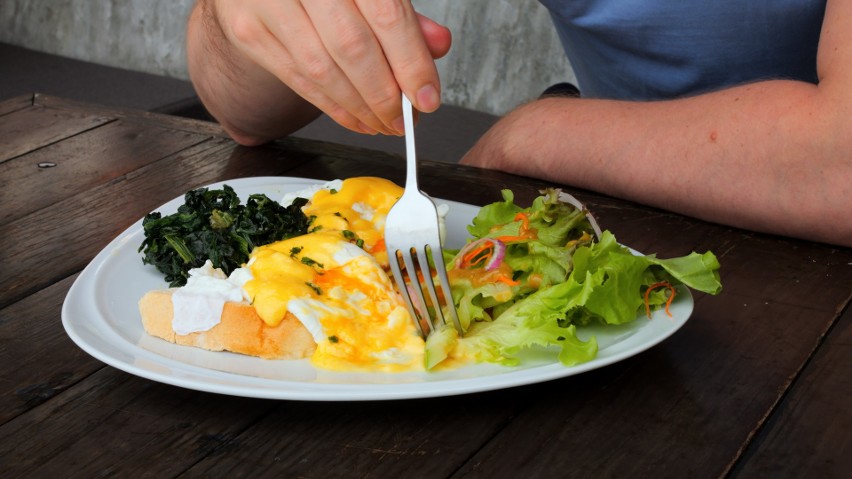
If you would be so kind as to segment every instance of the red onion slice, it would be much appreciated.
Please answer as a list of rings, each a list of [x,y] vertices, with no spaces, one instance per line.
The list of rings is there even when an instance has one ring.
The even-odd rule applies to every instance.
[[[581,211],[586,211],[585,215],[589,222],[596,236],[596,239],[601,239],[602,231],[596,220],[589,210],[588,211],[582,203],[569,193],[559,190],[558,195],[558,199],[563,202],[570,204]]]
[[[493,250],[493,252],[487,262],[483,267],[487,271],[493,270],[499,267],[505,257],[506,251],[506,245],[502,241],[491,238],[481,238],[466,244],[459,252],[456,257],[455,266],[457,268],[463,268],[463,259],[469,252],[474,250],[485,243],[491,243]]]

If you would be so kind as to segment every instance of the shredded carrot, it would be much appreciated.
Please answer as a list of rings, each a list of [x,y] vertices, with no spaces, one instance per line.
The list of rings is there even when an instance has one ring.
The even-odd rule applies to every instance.
[[[523,212],[519,212],[514,216],[514,221],[521,221],[521,226],[520,224],[518,236],[530,238],[535,236],[535,232],[530,229],[529,222],[529,215]]]
[[[486,241],[481,245],[466,254],[462,258],[463,266],[473,266],[489,260],[494,251],[494,247],[493,243]]]
[[[519,241],[525,241],[537,238],[537,230],[530,228],[529,221],[529,214],[525,212],[520,212],[515,215],[513,221],[522,221],[517,235],[509,235],[501,236],[494,238],[505,243]]]
[[[665,287],[669,289],[671,293],[666,302],[665,306],[665,310],[668,316],[672,317],[669,308],[676,294],[676,289],[669,283],[664,281],[662,282],[654,283],[648,287],[644,294],[644,302],[646,310],[646,313],[649,319],[651,318],[651,311],[649,301],[649,296],[652,290],[662,287]]]
[[[516,286],[520,284],[520,282],[516,280],[513,280],[507,276],[503,275],[500,275],[495,278],[496,281],[504,283],[510,286]]]
[[[386,245],[383,237],[376,242],[376,243],[368,252],[372,254],[378,253],[379,252],[386,251]]]
[[[504,243],[508,243],[518,241],[524,241],[530,239],[529,237],[521,236],[510,236],[506,235],[508,236],[501,236],[494,238]]]

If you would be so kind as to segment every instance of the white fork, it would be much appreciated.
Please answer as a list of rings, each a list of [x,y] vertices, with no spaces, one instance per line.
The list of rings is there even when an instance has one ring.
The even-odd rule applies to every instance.
[[[395,280],[409,311],[421,334],[425,338],[442,324],[449,325],[451,320],[459,335],[463,333],[453,302],[442,253],[437,209],[433,201],[419,189],[418,182],[412,106],[408,98],[403,93],[402,98],[406,145],[406,157],[407,167],[404,193],[388,213],[384,232],[390,266]],[[445,302],[443,308],[438,296],[426,252],[430,254]],[[434,313],[430,314],[423,292],[425,284]],[[406,283],[398,257],[402,258],[410,282]],[[418,278],[418,267],[423,279]]]

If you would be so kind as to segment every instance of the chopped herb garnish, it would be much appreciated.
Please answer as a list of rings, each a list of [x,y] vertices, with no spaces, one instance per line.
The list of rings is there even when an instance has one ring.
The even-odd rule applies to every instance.
[[[364,240],[358,237],[354,232],[347,230],[342,230],[342,234],[347,240],[352,241],[354,240],[355,245],[361,248],[365,247],[364,246]]]
[[[316,292],[317,295],[322,295],[322,292],[320,288],[316,285],[310,282],[306,282],[305,284],[309,287]]]
[[[290,251],[290,256],[291,258],[296,256],[297,255],[302,251],[303,247],[299,246],[295,247],[292,247]]]
[[[324,268],[323,264],[320,263],[308,257],[302,257],[301,260],[302,263],[309,266],[315,266],[319,268]]]
[[[332,188],[330,189],[329,190],[330,194],[337,194],[339,190]]]
[[[338,343],[339,340],[337,336],[336,336],[333,335],[328,337],[328,341],[331,343]]]

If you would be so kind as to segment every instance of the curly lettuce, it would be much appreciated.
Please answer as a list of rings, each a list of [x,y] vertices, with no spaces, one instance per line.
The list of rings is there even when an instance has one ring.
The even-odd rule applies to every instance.
[[[511,191],[503,190],[503,201],[483,207],[468,229],[475,239],[487,238],[500,243],[500,247],[470,251],[447,252],[454,301],[466,333],[454,343],[455,354],[478,360],[513,365],[522,349],[536,346],[559,347],[559,360],[568,367],[596,358],[598,348],[596,340],[581,341],[576,330],[594,322],[615,325],[634,321],[645,308],[659,308],[670,302],[672,287],[680,285],[711,294],[718,294],[722,288],[719,274],[720,264],[712,252],[667,259],[637,255],[618,243],[611,232],[606,231],[596,240],[585,212],[558,200],[559,190],[550,189],[536,199],[528,209],[516,205]],[[504,256],[481,259],[481,254],[496,254],[495,250]]]

